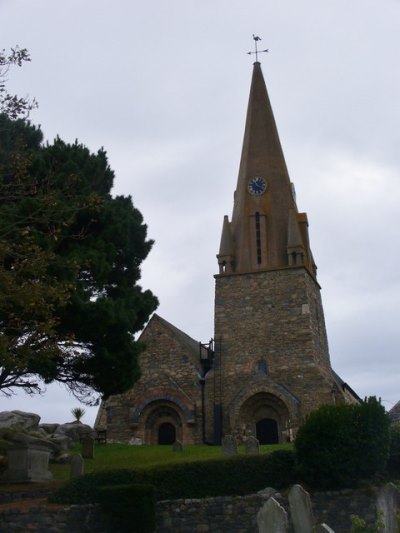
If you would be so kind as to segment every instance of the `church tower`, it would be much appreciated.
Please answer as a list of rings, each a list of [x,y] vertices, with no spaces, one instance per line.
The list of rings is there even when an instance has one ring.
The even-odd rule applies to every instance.
[[[320,290],[316,277],[316,268],[309,244],[307,215],[298,211],[293,185],[290,180],[260,64],[257,60],[254,64],[240,165],[231,220],[224,217],[218,260],[219,272],[215,277],[215,352],[213,369],[207,374],[207,392],[208,434],[210,441],[219,442],[224,433],[252,433],[263,443],[282,442],[290,439],[304,416],[319,405],[354,400],[352,395],[331,368]]]
[[[146,347],[139,357],[141,376],[130,391],[111,397],[101,404],[95,426],[97,430],[106,431],[108,441],[170,445],[179,439],[183,444],[220,443],[224,434],[255,435],[262,444],[284,442],[293,438],[304,416],[322,404],[358,401],[358,397],[331,369],[320,290],[309,242],[307,215],[298,211],[293,187],[288,174],[260,64],[256,60],[253,71],[241,159],[231,220],[224,216],[220,248],[217,256],[219,273],[215,275],[215,340],[203,345],[157,314],[153,315],[139,339]]]

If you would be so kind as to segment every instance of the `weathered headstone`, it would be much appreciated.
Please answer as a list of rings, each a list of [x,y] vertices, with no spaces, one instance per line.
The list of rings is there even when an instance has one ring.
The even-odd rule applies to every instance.
[[[81,476],[84,474],[84,460],[81,455],[76,455],[71,458],[70,479]]]
[[[1,477],[1,482],[8,483],[16,483],[39,482],[48,481],[54,478],[48,468],[50,454],[51,448],[42,443],[33,443],[27,442],[25,443],[16,443],[7,450],[8,466],[6,470]]]
[[[288,530],[288,518],[285,509],[271,496],[264,504],[258,512],[257,517],[258,533],[286,533]]]
[[[319,524],[313,528],[312,532],[315,533],[335,533],[329,526],[324,523],[320,524]]]
[[[130,445],[139,446],[143,444],[143,442],[141,438],[136,437],[133,437],[129,440],[128,444]]]
[[[232,435],[227,435],[223,438],[222,443],[223,456],[224,455],[229,456],[233,456],[238,454],[238,447],[236,438]]]
[[[260,452],[260,447],[259,442],[256,438],[252,436],[247,436],[244,442],[245,449],[245,453],[251,455],[258,455]]]
[[[266,499],[279,493],[277,493],[276,489],[270,487],[266,487],[257,492],[257,494],[259,494],[265,497]]]
[[[81,443],[82,457],[85,459],[93,459],[94,457],[94,438],[88,435],[86,435],[82,438]]]
[[[175,452],[182,452],[183,450],[183,446],[182,442],[178,441],[175,441],[172,447],[172,451]]]
[[[399,524],[397,516],[400,503],[400,492],[393,483],[388,483],[381,488],[377,496],[376,506],[378,514],[384,525],[383,531],[387,532],[394,533],[400,533]]]
[[[296,484],[291,487],[288,495],[291,517],[293,524],[295,533],[310,533],[315,525],[310,496],[301,486]]]

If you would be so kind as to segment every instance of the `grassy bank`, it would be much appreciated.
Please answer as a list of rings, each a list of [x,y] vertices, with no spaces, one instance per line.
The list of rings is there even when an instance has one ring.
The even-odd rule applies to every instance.
[[[160,465],[165,465],[177,463],[201,461],[205,461],[213,459],[224,459],[221,446],[211,446],[201,445],[185,446],[182,452],[172,452],[172,446],[152,446],[148,445],[138,446],[132,446],[124,444],[99,444],[95,446],[94,459],[89,459],[85,460],[85,473],[89,473],[115,469],[144,469]],[[50,468],[56,480],[65,480],[69,479],[70,469],[70,464],[62,465],[51,464]],[[284,444],[280,445],[267,445],[261,446],[261,453],[266,454],[278,449],[291,449],[292,444]],[[72,452],[77,454],[80,453],[80,447],[78,445]],[[244,447],[239,447],[239,454],[244,454]]]

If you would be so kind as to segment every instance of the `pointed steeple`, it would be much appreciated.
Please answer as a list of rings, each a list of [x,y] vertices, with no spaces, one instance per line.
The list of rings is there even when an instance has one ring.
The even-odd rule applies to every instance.
[[[302,218],[297,209],[293,188],[288,173],[260,63],[256,61],[254,65],[248,106],[243,144],[231,223],[227,221],[232,242],[231,250],[233,269],[235,273],[246,273],[292,266],[304,265],[312,271],[310,260],[311,254],[309,250],[307,230],[303,228]],[[298,255],[295,263],[293,253]],[[219,273],[230,273],[229,269]],[[218,259],[220,264],[221,250]]]

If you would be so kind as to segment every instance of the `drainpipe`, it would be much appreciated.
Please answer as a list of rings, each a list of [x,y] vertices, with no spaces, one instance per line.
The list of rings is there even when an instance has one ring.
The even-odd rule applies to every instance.
[[[201,402],[202,422],[202,441],[205,445],[206,443],[206,431],[205,410],[205,376],[201,376],[203,377],[200,377],[199,382],[201,386]]]

